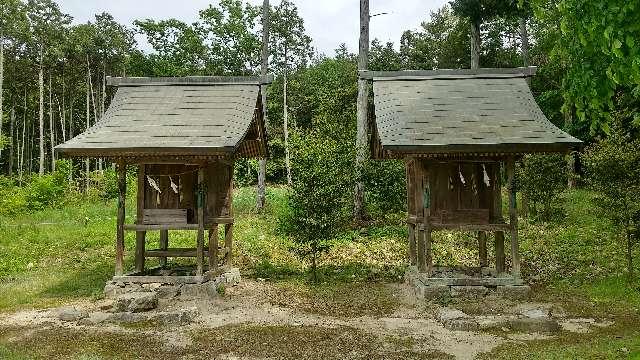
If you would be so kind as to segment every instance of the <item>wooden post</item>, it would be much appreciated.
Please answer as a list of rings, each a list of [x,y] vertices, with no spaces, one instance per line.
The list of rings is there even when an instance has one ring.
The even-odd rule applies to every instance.
[[[405,163],[406,171],[406,188],[407,194],[408,216],[414,219],[408,219],[408,233],[409,251],[408,255],[410,264],[413,266],[417,265],[416,221],[417,217],[417,213],[415,207],[415,201],[416,197],[415,190],[415,180],[414,176],[415,170],[415,159],[406,159]],[[419,235],[419,228],[418,233]]]
[[[124,231],[126,200],[126,164],[123,162],[118,162],[117,170],[118,176],[118,183],[119,195],[118,200],[117,223],[116,246],[116,252],[115,275],[118,276],[122,276],[124,272],[124,250],[125,246]]]
[[[218,224],[212,224],[212,225],[209,231],[209,271],[216,271],[218,267],[218,247],[219,249],[218,240],[218,235],[219,237],[218,228]]]
[[[484,268],[488,266],[487,253],[487,245],[486,241],[487,237],[487,233],[483,231],[479,231],[478,234],[479,256],[479,264],[481,268]]]
[[[143,225],[145,199],[145,189],[146,165],[139,165],[137,183],[138,187],[137,198],[137,225]],[[136,272],[141,273],[144,271],[145,265],[145,257],[144,257],[146,238],[146,231],[138,231],[136,234],[135,263]]]
[[[198,171],[198,178],[197,213],[198,224],[197,243],[197,252],[196,256],[197,268],[197,276],[202,276],[204,272],[204,211],[206,198],[204,189],[205,183],[205,170],[202,166]]]
[[[356,181],[354,207],[354,213],[356,222],[361,222],[364,217],[364,183],[362,177],[362,173],[365,162],[367,158],[368,144],[368,128],[369,84],[367,80],[363,79],[358,79],[357,119],[356,158],[355,166],[356,174]],[[360,0],[360,34],[359,47],[358,70],[363,71],[368,69],[369,57],[370,35],[369,31],[370,17],[369,0]]]
[[[494,172],[493,176],[494,180],[494,199],[493,203],[494,207],[494,222],[503,224],[504,220],[502,213],[502,193],[501,168],[501,164],[497,163],[494,168]],[[494,245],[495,249],[496,272],[499,274],[504,273],[505,269],[504,235],[504,231],[497,231],[495,234],[495,241]]]
[[[225,247],[227,251],[225,255],[225,257],[224,264],[228,266],[231,265],[232,261],[233,243],[233,230],[234,224],[226,224],[225,227],[225,240],[224,238]]]
[[[270,15],[270,7],[269,0],[263,0],[263,16],[262,20],[263,24],[262,45],[262,58],[261,75],[266,76],[268,72],[269,59]],[[266,202],[266,175],[267,159],[259,159],[259,166],[258,182],[257,195],[257,201],[256,208],[261,211],[265,206]],[[262,106],[265,124],[268,123],[267,114],[267,86],[262,84],[261,88]]]
[[[428,213],[426,213],[424,203],[425,180],[424,173],[424,168],[422,163],[416,160],[414,169],[416,190],[415,194],[416,213],[418,216],[418,221],[417,258],[418,268],[420,272],[426,272],[428,268],[426,254],[427,256],[427,240],[430,247],[431,233],[430,235],[431,230],[428,223]]]
[[[160,250],[164,250],[164,251],[168,250],[168,246],[169,240],[168,230],[161,230],[160,233],[159,246]],[[167,264],[167,257],[161,257],[160,259],[159,257],[159,262],[160,266],[165,267]]]
[[[516,197],[517,190],[515,180],[515,161],[512,157],[507,164],[507,170],[509,186],[510,212],[511,249],[512,259],[512,274],[516,279],[520,279],[520,256],[519,251],[518,228],[517,202]]]

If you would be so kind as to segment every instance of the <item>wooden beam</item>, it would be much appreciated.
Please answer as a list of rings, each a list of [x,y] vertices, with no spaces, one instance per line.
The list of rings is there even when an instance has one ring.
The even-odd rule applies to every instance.
[[[433,230],[446,230],[469,231],[473,231],[496,232],[501,231],[510,230],[510,225],[506,224],[445,224],[433,223],[431,226]]]
[[[225,224],[225,240],[224,238],[225,247],[228,251],[224,257],[224,266],[231,266],[233,258],[233,231],[234,227],[233,218],[234,214],[233,201],[234,181],[233,178],[234,170],[234,166],[232,163],[230,170],[230,175],[228,193],[228,211],[232,221]]]
[[[417,265],[417,259],[416,224],[419,224],[420,220],[416,214],[415,209],[415,188],[414,184],[415,182],[414,175],[415,159],[405,159],[406,177],[406,188],[407,194],[408,214],[409,216],[407,221],[408,231],[409,253],[408,251],[409,263],[413,266]]]
[[[219,225],[215,224],[210,227],[209,234],[208,244],[209,248],[208,254],[209,262],[209,268],[211,272],[217,270],[218,264],[218,240],[219,234],[218,230],[218,226]]]
[[[141,231],[154,231],[175,230],[198,230],[198,224],[174,224],[152,225],[143,225],[131,224],[124,226],[125,230],[130,231],[134,231],[138,232]]]
[[[120,161],[117,165],[118,183],[119,195],[118,200],[117,221],[116,244],[116,252],[115,275],[120,277],[124,272],[124,254],[125,242],[124,235],[125,235],[124,228],[125,216],[126,200],[126,164]]]
[[[426,285],[451,286],[499,286],[518,285],[522,285],[522,280],[512,277],[486,278],[437,278],[423,277],[419,279]]]
[[[178,77],[107,77],[107,84],[110,86],[162,86],[185,85],[261,85],[265,85],[270,84],[275,80],[273,75],[259,76],[261,77],[237,76],[200,76]]]
[[[509,185],[509,209],[510,215],[511,237],[512,270],[512,275],[516,278],[520,278],[520,270],[521,272],[519,246],[518,229],[517,201],[516,196],[517,192],[515,180],[515,159],[512,158],[507,161],[507,173]]]
[[[426,254],[426,242],[425,233],[427,230],[425,226],[427,219],[425,216],[424,201],[423,195],[425,190],[424,176],[422,164],[416,160],[414,169],[415,183],[415,190],[414,197],[416,214],[420,219],[421,224],[417,230],[418,235],[417,242],[417,262],[419,271],[423,272],[427,271]],[[431,231],[430,227],[427,231]]]
[[[496,222],[503,223],[504,219],[502,213],[502,196],[501,165],[499,162],[494,168],[493,176],[494,182],[493,194],[494,198],[493,203],[494,207],[493,212],[493,217],[492,221]],[[496,263],[496,270],[498,274],[504,273],[505,269],[504,235],[504,230],[510,230],[510,228],[495,232],[495,243],[494,243]]]
[[[483,268],[488,266],[487,251],[487,233],[483,231],[479,231],[478,234],[479,259],[479,263],[480,267],[484,267]]]
[[[138,169],[137,184],[137,224],[143,224],[144,213],[145,197],[146,165],[139,165]],[[146,239],[146,230],[141,230],[136,232],[135,264],[136,271],[140,272],[144,272],[145,262],[144,255]]]
[[[206,202],[206,195],[204,190],[205,182],[205,168],[203,167],[198,170],[198,183],[197,206],[198,231],[197,236],[197,255],[196,259],[197,267],[197,276],[202,276],[204,272],[204,210]]]
[[[169,237],[168,230],[161,230],[160,233],[159,245],[160,249],[165,251],[168,249],[169,243]],[[159,262],[162,267],[163,267],[167,265],[167,257],[160,257]]]

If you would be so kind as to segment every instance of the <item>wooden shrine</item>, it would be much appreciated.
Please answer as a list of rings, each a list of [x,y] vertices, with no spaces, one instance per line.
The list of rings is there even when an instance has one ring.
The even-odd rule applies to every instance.
[[[428,277],[435,273],[432,254],[432,233],[441,230],[457,230],[478,233],[479,268],[488,268],[487,243],[487,231],[495,234],[495,266],[492,278],[434,279],[436,283],[447,285],[512,285],[521,283],[515,175],[515,163],[523,154],[567,152],[580,146],[581,142],[557,128],[546,118],[536,103],[525,79],[535,74],[535,68],[513,69],[445,70],[432,71],[362,72],[361,78],[374,80],[375,117],[371,148],[375,159],[404,159],[406,164],[408,213],[409,251],[410,262]],[[502,178],[506,178],[509,200],[508,223],[503,217]],[[511,275],[505,273],[505,232],[510,235],[511,259]]]
[[[109,108],[98,123],[79,136],[55,148],[59,154],[67,157],[107,158],[117,164],[119,194],[117,220],[115,281],[147,283],[157,282],[201,283],[216,275],[220,266],[230,265],[232,261],[234,215],[232,206],[234,161],[239,158],[263,158],[268,156],[261,87],[270,82],[271,78],[233,77],[189,77],[185,78],[110,78],[109,85],[119,87]],[[146,268],[145,261],[149,258],[159,258],[159,269],[167,267],[167,258],[196,258],[195,273],[179,276],[151,276],[163,273]],[[133,224],[125,224],[127,172],[129,166],[137,166],[137,196],[136,219]],[[135,259],[135,272],[125,275],[125,232],[136,232]],[[170,248],[169,231],[193,231],[196,235],[193,248]],[[146,233],[157,230],[160,234],[159,249],[148,249]],[[224,227],[224,241],[219,241],[219,227]],[[205,231],[209,234],[205,245]]]

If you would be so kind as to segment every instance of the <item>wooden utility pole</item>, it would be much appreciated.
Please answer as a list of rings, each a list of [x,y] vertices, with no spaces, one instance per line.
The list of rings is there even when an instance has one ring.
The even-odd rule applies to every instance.
[[[356,161],[356,181],[354,208],[354,217],[357,222],[361,222],[364,218],[364,185],[362,177],[364,164],[367,158],[368,140],[368,108],[369,88],[367,80],[363,79],[358,79],[357,117]],[[369,31],[370,19],[369,0],[360,0],[360,34],[359,49],[358,70],[363,71],[368,69],[369,55],[369,44],[370,36]]]
[[[269,31],[270,21],[269,17],[270,13],[270,9],[269,0],[264,0],[263,5],[263,34],[262,61],[261,74],[264,78],[268,73],[269,57]],[[260,159],[259,162],[258,187],[257,192],[257,209],[260,210],[264,209],[266,201],[266,159]],[[266,85],[261,85],[262,104],[265,124],[267,121],[267,102]]]

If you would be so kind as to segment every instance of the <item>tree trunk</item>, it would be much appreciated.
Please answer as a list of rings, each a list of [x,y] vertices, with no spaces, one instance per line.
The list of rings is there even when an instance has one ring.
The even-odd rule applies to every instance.
[[[26,118],[27,108],[27,90],[25,88],[24,102],[23,117],[22,139],[19,146],[18,162],[19,182],[22,185],[23,176],[24,154],[25,144],[26,122],[27,116]]]
[[[269,0],[263,0],[263,38],[261,75],[266,76],[268,71],[269,51],[269,34],[270,18],[269,20],[270,9]],[[256,208],[260,211],[264,209],[266,202],[266,159],[260,159],[259,162],[258,187],[257,192],[257,201]],[[266,86],[262,86],[261,90],[262,100],[262,105],[264,114],[265,124],[267,123],[267,111],[266,100],[267,102]]]
[[[14,149],[15,144],[14,140],[15,130],[15,102],[14,102],[11,110],[10,127],[10,135],[9,154],[8,175],[9,177],[13,176],[14,167],[15,147]]]
[[[285,59],[284,82],[284,89],[283,93],[284,105],[284,129],[285,151],[285,159],[287,175],[287,182],[290,187],[292,184],[292,177],[290,161],[289,141],[288,118],[288,84],[287,49],[285,44]]]
[[[481,38],[481,25],[480,21],[472,21],[471,28],[471,69],[479,69],[480,65],[480,60]]]
[[[524,16],[520,20],[520,31],[522,51],[523,65],[525,67],[530,67],[529,48],[529,38],[527,24],[527,20]],[[531,84],[531,78],[528,76],[526,80],[529,85]]]
[[[91,81],[91,75],[89,66],[88,55],[87,58],[87,72],[86,105],[86,128],[88,131],[90,124],[90,103]],[[88,158],[85,161],[85,189],[87,193],[89,190],[90,183],[89,179],[90,175],[90,162]]]
[[[3,111],[3,100],[4,100],[3,96],[4,74],[4,33],[2,29],[0,29],[0,140],[2,137],[2,133]],[[2,148],[0,145],[0,157],[2,153]]]
[[[355,163],[356,179],[354,206],[354,217],[356,222],[362,222],[364,218],[364,194],[363,169],[367,158],[368,140],[368,109],[369,87],[367,80],[359,79],[358,84],[357,115],[356,161]],[[360,34],[359,47],[358,70],[363,71],[368,69],[369,55],[369,47],[370,35],[369,31],[370,19],[369,0],[360,0]]]
[[[39,162],[39,175],[44,175],[45,171],[45,160],[44,137],[44,86],[43,51],[41,48],[39,58],[39,149],[40,153]]]
[[[51,164],[52,172],[55,172],[56,168],[55,148],[55,127],[53,119],[53,112],[52,81],[52,77],[50,73],[49,78],[49,123],[50,137],[51,159]]]

